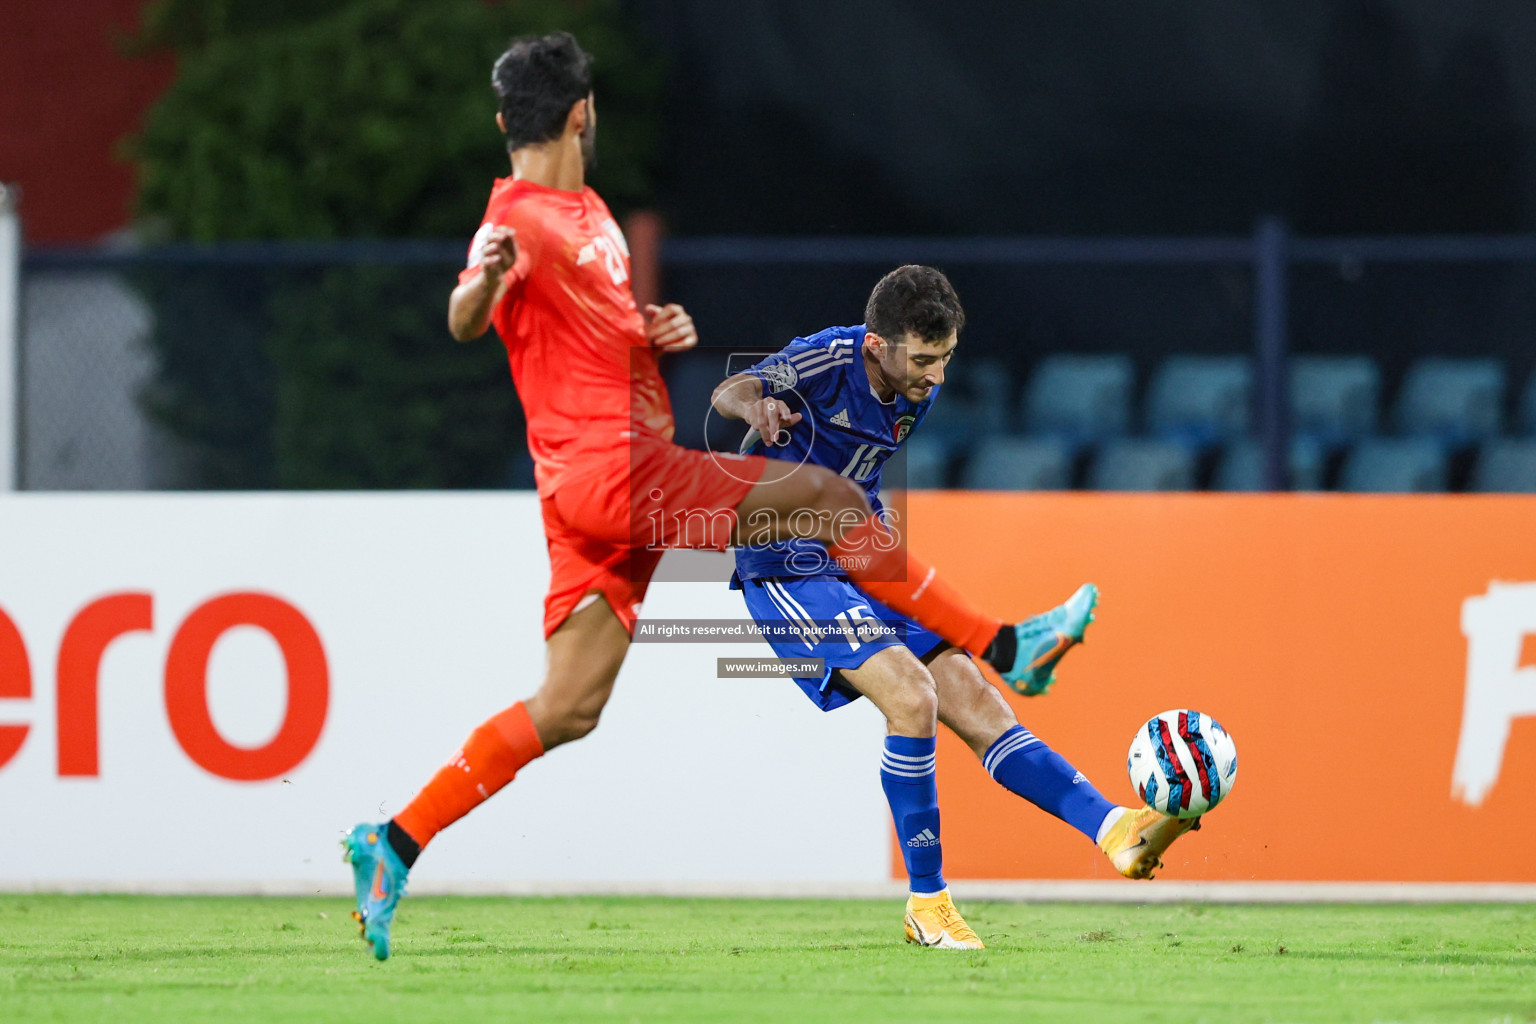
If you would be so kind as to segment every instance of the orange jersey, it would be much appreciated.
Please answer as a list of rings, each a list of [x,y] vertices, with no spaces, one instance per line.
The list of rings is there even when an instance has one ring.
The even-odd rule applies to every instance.
[[[461,284],[480,272],[480,250],[491,227],[501,225],[513,229],[518,259],[505,278],[506,292],[493,310],[493,323],[508,352],[511,372],[526,415],[529,447],[534,460],[539,494],[549,496],[582,452],[612,452],[642,434],[670,440],[674,423],[656,352],[650,345],[630,287],[628,245],[604,201],[588,186],[578,193],[505,178],[495,181],[483,221],[470,249],[469,265],[459,276]]]

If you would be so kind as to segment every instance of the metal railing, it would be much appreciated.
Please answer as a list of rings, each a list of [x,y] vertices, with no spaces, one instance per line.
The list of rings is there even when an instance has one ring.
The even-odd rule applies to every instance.
[[[678,238],[665,241],[661,262],[669,293],[694,309],[707,344],[747,333],[753,345],[780,345],[796,334],[858,319],[868,287],[879,274],[900,262],[941,265],[955,278],[972,316],[967,349],[1013,358],[1022,344],[1041,350],[1101,344],[1109,352],[1139,345],[1145,358],[1182,350],[1181,321],[1200,321],[1204,345],[1253,356],[1255,432],[1264,445],[1267,486],[1284,490],[1289,435],[1286,390],[1290,353],[1314,345],[1315,326],[1348,304],[1433,303],[1421,280],[1476,276],[1473,298],[1455,298],[1461,307],[1476,307],[1480,293],[1495,294],[1502,319],[1488,338],[1486,325],[1467,323],[1419,344],[1457,355],[1468,349],[1509,355],[1511,369],[1531,369],[1529,338],[1536,333],[1536,237],[1299,238],[1278,220],[1265,219],[1250,236],[1206,238]],[[118,281],[149,276],[173,286],[182,274],[247,279],[265,274],[301,279],[314,268],[409,268],[421,280],[406,293],[383,294],[379,300],[441,305],[465,250],[462,241],[347,241],[343,242],[243,242],[210,246],[178,244],[136,250],[31,249],[19,260],[22,281],[66,283],[94,273]],[[37,407],[41,353],[29,352],[26,331],[8,355],[5,313],[5,216],[0,202],[0,489],[20,474],[22,486],[67,486],[25,471],[38,460],[14,454],[29,441],[13,424],[46,420]],[[1041,316],[1041,298],[1064,295],[1067,327],[1030,337]],[[1406,278],[1364,298],[1345,298],[1339,289],[1352,288],[1363,267],[1377,278],[1406,273]],[[1406,351],[1398,337],[1359,337],[1357,346],[1389,365]],[[16,366],[19,350],[21,399],[6,407],[5,370]],[[140,403],[144,371],[138,367],[120,383]],[[1501,264],[1522,266],[1516,280],[1505,281],[1492,269]],[[175,316],[174,308],[149,303],[151,316]],[[72,387],[55,387],[52,401],[68,402]],[[1025,296],[1020,291],[1043,278],[1049,282]],[[1113,337],[1100,337],[1105,323],[1114,324]]]

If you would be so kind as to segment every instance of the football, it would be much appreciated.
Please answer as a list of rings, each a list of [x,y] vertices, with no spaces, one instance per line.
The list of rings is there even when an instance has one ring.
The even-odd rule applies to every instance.
[[[1230,792],[1237,774],[1237,753],[1232,739],[1217,721],[1205,714],[1187,709],[1166,711],[1149,720],[1134,736],[1127,762],[1131,783],[1142,800],[1154,809],[1179,818],[1196,818],[1218,805]]]

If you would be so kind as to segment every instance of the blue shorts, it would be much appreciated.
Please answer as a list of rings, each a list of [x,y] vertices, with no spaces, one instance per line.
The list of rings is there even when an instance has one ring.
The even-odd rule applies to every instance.
[[[861,591],[846,578],[822,575],[744,580],[740,584],[749,611],[780,658],[823,658],[826,670],[820,678],[794,678],[797,685],[824,711],[834,710],[862,696],[838,674],[838,670],[858,668],[875,653],[886,648],[905,646],[921,659],[943,643],[941,638],[912,620],[896,612]]]

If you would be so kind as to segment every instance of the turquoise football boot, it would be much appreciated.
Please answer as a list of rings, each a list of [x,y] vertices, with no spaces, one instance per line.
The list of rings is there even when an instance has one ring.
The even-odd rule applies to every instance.
[[[1082,585],[1064,604],[1015,625],[1016,650],[1013,668],[1001,673],[1004,680],[1018,693],[1028,696],[1044,695],[1055,681],[1055,668],[1070,648],[1081,642],[1087,627],[1094,620],[1099,594],[1096,586],[1090,583]]]
[[[364,824],[356,825],[342,842],[345,861],[351,864],[354,876],[357,909],[351,915],[360,925],[362,937],[369,943],[373,954],[378,960],[386,960],[390,953],[390,932],[396,907],[401,897],[405,896],[405,883],[408,870],[388,842],[385,835],[386,824]]]

